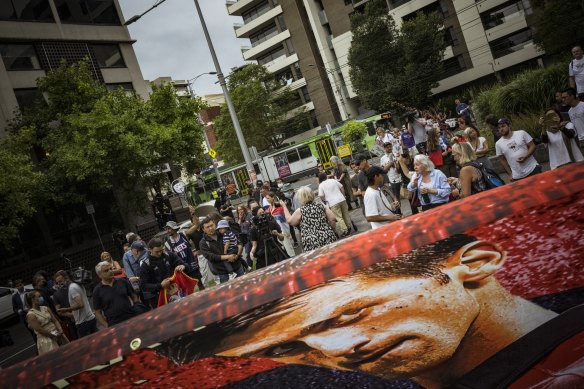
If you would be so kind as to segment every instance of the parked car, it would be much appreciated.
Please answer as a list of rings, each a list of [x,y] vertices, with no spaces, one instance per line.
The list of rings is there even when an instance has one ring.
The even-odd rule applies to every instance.
[[[12,303],[12,296],[16,291],[16,289],[8,287],[0,287],[0,322],[8,321],[18,315],[13,312]]]

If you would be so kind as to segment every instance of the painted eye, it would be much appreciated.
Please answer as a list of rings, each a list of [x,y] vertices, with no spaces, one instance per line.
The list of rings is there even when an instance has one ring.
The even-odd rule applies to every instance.
[[[297,341],[285,343],[277,345],[265,350],[263,354],[269,357],[280,357],[289,356],[304,352],[308,349],[305,343]]]

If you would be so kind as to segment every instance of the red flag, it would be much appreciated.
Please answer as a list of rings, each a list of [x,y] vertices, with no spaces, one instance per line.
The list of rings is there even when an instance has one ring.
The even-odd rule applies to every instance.
[[[193,293],[196,288],[198,280],[189,276],[182,272],[176,272],[169,279],[171,283],[168,287],[161,290],[159,294],[158,307],[170,303],[175,302]]]

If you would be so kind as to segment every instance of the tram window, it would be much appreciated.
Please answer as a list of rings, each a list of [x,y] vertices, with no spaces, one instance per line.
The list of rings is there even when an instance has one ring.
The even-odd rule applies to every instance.
[[[300,160],[298,153],[299,152],[295,149],[287,152],[286,155],[289,164],[290,163],[296,162]]]
[[[312,157],[312,153],[309,147],[307,146],[303,146],[297,149],[301,159],[309,158]]]

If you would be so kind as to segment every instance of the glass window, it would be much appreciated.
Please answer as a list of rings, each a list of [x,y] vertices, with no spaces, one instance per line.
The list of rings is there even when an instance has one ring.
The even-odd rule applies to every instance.
[[[126,67],[122,53],[118,45],[93,45],[92,48],[100,68],[122,68]]]
[[[265,65],[274,60],[282,56],[285,56],[285,51],[283,46],[280,47],[262,57],[258,58],[257,60],[259,65]]]
[[[265,13],[271,9],[271,5],[266,1],[262,3],[243,13],[242,16],[244,23],[248,23],[252,21]]]
[[[445,78],[453,76],[465,70],[466,70],[466,65],[464,59],[462,55],[456,56],[443,61],[443,72],[441,78]]]
[[[288,55],[291,55],[295,53],[295,52],[291,39],[286,39],[284,42],[287,49]]]
[[[288,68],[275,75],[275,79],[283,86],[287,86],[291,84],[294,80],[292,72],[289,68]]]
[[[532,43],[533,34],[532,29],[529,28],[519,31],[507,36],[490,42],[489,44],[494,58],[499,58],[512,53],[520,50],[524,48],[528,44]]]
[[[288,29],[287,28],[283,14],[279,14],[277,18],[279,26],[280,26],[280,31],[284,31]]]
[[[302,86],[304,87],[300,88],[300,92],[302,96],[304,103],[307,103],[311,101],[311,99],[310,95],[306,86]]]
[[[18,103],[20,110],[23,111],[34,106],[38,104],[45,104],[46,102],[42,93],[36,88],[30,88],[26,89],[15,89],[14,93]]]
[[[530,2],[526,0],[524,1],[517,1],[507,2],[499,6],[489,10],[481,14],[481,19],[485,30],[493,28],[504,23],[517,16],[522,16],[524,12],[529,15],[532,11]]]
[[[309,147],[305,145],[298,148],[298,152],[300,156],[301,159],[309,158],[312,157],[312,153]],[[312,112],[314,112],[313,110]]]
[[[121,88],[126,91],[134,91],[133,84],[130,82],[127,83],[110,83],[106,84],[106,86],[109,91],[113,91],[118,89]]]
[[[309,113],[309,117],[312,128],[319,127],[319,122],[318,124],[317,116],[315,110],[311,110]]]
[[[0,44],[0,54],[7,70],[19,70],[40,69],[40,65],[34,48],[32,44]]]
[[[290,163],[296,162],[300,160],[300,158],[296,149],[286,152],[286,156],[289,164]]]
[[[457,46],[459,43],[458,37],[455,30],[454,31],[454,27],[450,26],[452,27],[448,27],[445,31],[445,37],[444,35],[445,42],[447,46]]]
[[[55,0],[55,4],[60,18],[63,23],[84,23],[107,24],[121,24],[113,0]]]
[[[126,67],[120,50],[118,44],[104,45],[93,45],[92,47],[94,52],[100,68],[111,68]]]
[[[298,80],[303,78],[303,75],[298,62],[297,62],[295,63],[294,64],[294,71],[296,75],[296,79]]]
[[[272,25],[251,36],[250,37],[250,41],[252,45],[252,47],[254,47],[263,42],[278,34],[278,32],[277,28],[275,24]]]
[[[12,20],[31,21],[50,22],[54,22],[48,0],[0,0],[0,20]]]

